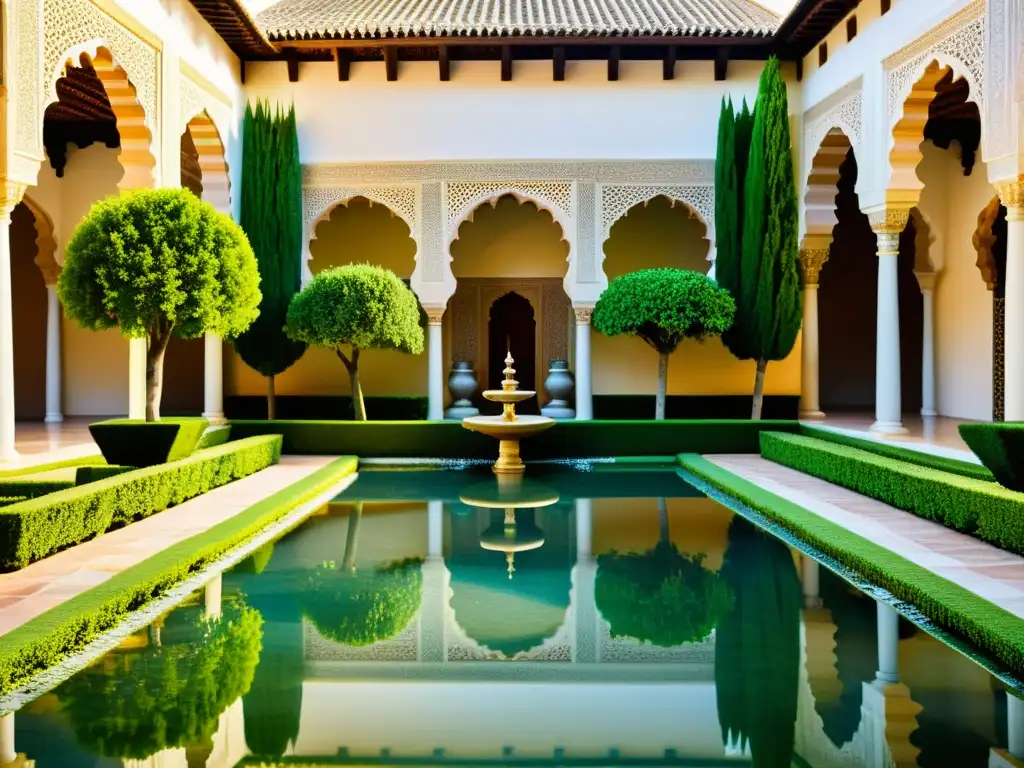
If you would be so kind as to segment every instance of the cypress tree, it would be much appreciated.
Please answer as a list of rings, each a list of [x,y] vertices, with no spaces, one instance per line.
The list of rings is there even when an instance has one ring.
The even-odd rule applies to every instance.
[[[264,376],[267,382],[268,419],[276,417],[275,377],[295,363],[305,351],[306,344],[289,339],[284,330],[287,309],[291,299],[301,286],[302,221],[301,216],[301,166],[299,157],[297,125],[293,106],[286,115],[279,110],[273,115],[268,106],[261,102],[254,109],[247,104],[243,125],[243,155],[241,224],[248,236],[258,262],[263,297],[259,317],[246,333],[236,339],[234,346],[244,362]]]
[[[801,325],[802,313],[798,259],[797,232],[798,225],[796,192],[792,158],[787,95],[778,60],[773,57],[767,63],[761,77],[751,134],[749,160],[744,174],[745,182],[739,293],[736,297],[738,325],[744,341],[731,351],[742,359],[754,359],[757,363],[753,399],[752,418],[760,420],[765,372],[769,361],[783,359],[791,352]]]

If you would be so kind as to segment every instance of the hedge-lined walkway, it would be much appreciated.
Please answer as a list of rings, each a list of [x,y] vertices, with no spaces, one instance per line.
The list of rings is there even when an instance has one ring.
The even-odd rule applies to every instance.
[[[0,574],[0,636],[43,613],[180,541],[209,529],[283,488],[304,478],[334,460],[331,456],[283,456],[279,463],[250,476],[213,490],[201,496],[56,554],[13,573]]]
[[[1024,558],[958,532],[827,482],[752,455],[719,455],[703,456],[709,461],[776,495],[795,503],[936,574],[969,590],[1019,617],[1024,618]]]

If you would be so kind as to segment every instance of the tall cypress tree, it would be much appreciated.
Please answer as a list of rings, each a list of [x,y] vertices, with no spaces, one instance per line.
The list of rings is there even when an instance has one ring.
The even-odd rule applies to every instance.
[[[243,125],[243,155],[241,224],[249,238],[257,259],[261,278],[262,299],[259,317],[247,331],[236,339],[233,345],[245,363],[266,377],[267,385],[268,419],[276,417],[275,377],[295,363],[305,351],[307,345],[289,339],[284,331],[287,309],[292,297],[301,287],[302,220],[301,215],[301,166],[299,157],[297,125],[293,106],[286,115],[280,109],[273,115],[268,106],[261,102],[253,109],[247,104]]]
[[[767,63],[761,76],[751,135],[749,160],[745,173],[744,206],[741,257],[741,285],[736,300],[742,344],[730,348],[740,359],[753,359],[757,362],[751,418],[760,420],[765,372],[769,361],[784,359],[792,350],[801,325],[802,307],[799,278],[797,232],[798,226],[796,193],[792,157],[787,95],[778,60],[772,57]]]

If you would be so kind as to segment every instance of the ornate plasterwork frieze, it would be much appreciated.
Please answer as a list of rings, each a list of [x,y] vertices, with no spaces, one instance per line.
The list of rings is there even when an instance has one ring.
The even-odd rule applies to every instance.
[[[179,119],[183,129],[195,117],[205,111],[209,114],[208,97],[203,89],[183,75],[179,81]]]
[[[316,223],[338,205],[345,203],[356,197],[363,197],[373,202],[386,206],[409,226],[411,237],[418,242],[420,233],[419,218],[419,187],[414,185],[391,186],[315,188],[303,190],[303,223],[309,237],[313,237]]]
[[[888,124],[891,128],[899,118],[906,98],[930,62],[935,61],[953,69],[955,76],[967,78],[970,90],[970,97],[984,114],[984,90],[985,6],[983,0],[976,1],[945,20],[913,42],[885,60]]]
[[[714,182],[714,160],[639,160],[635,161],[494,161],[404,162],[365,164],[357,163],[326,163],[303,166],[303,183],[304,187],[441,182],[530,182],[571,181],[597,183],[669,184],[673,185],[710,184]]]
[[[985,151],[983,159],[987,161],[1011,154],[1013,150],[1013,104],[1012,83],[1007,81],[1008,66],[1016,57],[1014,52],[1010,51],[1010,33],[1007,9],[1013,0],[993,0],[987,4],[986,38],[984,70],[986,74],[986,92],[984,96],[985,109],[982,113]],[[1017,15],[1024,34],[1024,15],[1018,10]],[[1018,74],[1017,89],[1024,85],[1024,78]],[[1018,92],[1017,98],[1023,95]]]
[[[708,184],[672,186],[648,185],[601,185],[601,244],[609,238],[612,226],[634,206],[647,202],[659,196],[664,196],[675,202],[683,203],[700,218],[707,228],[707,237],[714,243],[714,187],[712,182]]]
[[[84,52],[94,55],[98,47],[105,47],[124,70],[135,90],[136,96],[145,113],[145,122],[153,137],[159,136],[158,124],[157,91],[159,60],[157,49],[132,33],[88,0],[43,0],[44,25],[43,36],[43,69],[32,91],[39,100],[39,116],[55,96],[55,84],[68,57]],[[41,118],[33,129],[41,133]]]
[[[804,174],[809,173],[815,156],[826,136],[834,129],[840,129],[850,142],[856,155],[861,144],[863,133],[863,101],[862,82],[859,77],[807,111],[804,116],[804,139],[803,143],[804,155]]]
[[[12,21],[17,25],[16,36],[18,43],[16,89],[8,87],[8,93],[17,99],[16,108],[15,147],[18,151],[31,156],[41,155],[42,143],[42,107],[39,97],[39,84],[43,77],[40,71],[41,60],[40,46],[42,23],[42,0],[20,0],[17,14],[12,14]]]

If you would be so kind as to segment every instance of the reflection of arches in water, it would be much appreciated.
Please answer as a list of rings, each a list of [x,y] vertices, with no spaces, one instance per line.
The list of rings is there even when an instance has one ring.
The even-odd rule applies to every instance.
[[[470,640],[482,647],[484,652],[506,658],[530,654],[564,630],[569,617],[571,578],[573,559],[571,531],[572,516],[557,505],[543,510],[521,509],[516,511],[517,526],[525,527],[535,525],[543,531],[545,542],[539,549],[515,553],[515,576],[509,580],[504,557],[500,553],[483,549],[480,545],[481,534],[492,525],[501,524],[504,510],[471,511],[451,517],[451,555],[446,559],[451,575],[449,605],[459,629]]]
[[[531,389],[536,379],[536,323],[534,309],[529,300],[513,291],[497,299],[490,307],[488,328],[489,342],[488,369],[488,383],[490,389],[501,389],[506,356],[510,351],[514,360],[515,378],[519,383],[519,389]],[[532,398],[516,407],[519,412],[537,413],[537,398]]]

